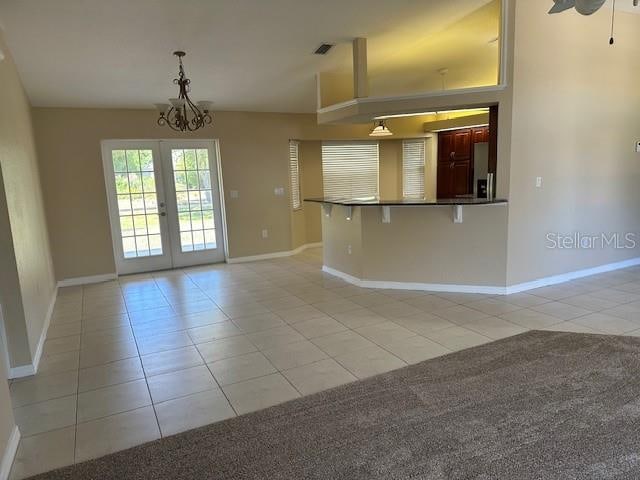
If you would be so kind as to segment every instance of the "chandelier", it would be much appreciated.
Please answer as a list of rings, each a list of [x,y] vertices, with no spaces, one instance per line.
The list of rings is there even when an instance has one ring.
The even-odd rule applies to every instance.
[[[158,125],[163,126],[168,125],[171,129],[182,132],[189,131],[194,131],[212,123],[212,118],[210,113],[212,102],[208,101],[200,101],[195,103],[189,98],[190,86],[190,79],[186,78],[183,65],[182,60],[186,53],[182,51],[177,51],[172,54],[178,57],[179,65],[179,70],[178,77],[172,81],[179,86],[179,92],[178,97],[169,99],[170,104],[154,104],[159,112]]]

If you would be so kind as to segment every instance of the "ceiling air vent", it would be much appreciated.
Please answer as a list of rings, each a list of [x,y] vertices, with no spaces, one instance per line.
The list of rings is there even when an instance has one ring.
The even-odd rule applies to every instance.
[[[314,52],[314,54],[321,55],[326,55],[331,49],[334,45],[325,43],[325,44],[320,45]]]

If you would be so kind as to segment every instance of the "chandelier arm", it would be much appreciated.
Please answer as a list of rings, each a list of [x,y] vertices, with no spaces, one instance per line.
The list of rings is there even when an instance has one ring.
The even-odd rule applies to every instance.
[[[166,124],[173,130],[177,132],[181,132],[184,130],[175,127],[173,124],[169,123]]]
[[[193,113],[197,118],[202,118],[203,114],[197,106],[191,100],[187,95],[185,99]]]

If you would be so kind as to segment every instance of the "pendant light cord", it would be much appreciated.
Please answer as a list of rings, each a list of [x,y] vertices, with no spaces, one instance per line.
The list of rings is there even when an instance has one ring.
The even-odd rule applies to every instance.
[[[610,45],[614,45],[615,40],[614,39],[614,28],[615,16],[616,0],[613,0],[612,18],[611,21],[611,34],[609,42]]]

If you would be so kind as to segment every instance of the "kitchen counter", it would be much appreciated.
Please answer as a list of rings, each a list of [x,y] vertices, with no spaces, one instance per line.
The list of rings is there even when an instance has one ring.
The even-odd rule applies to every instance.
[[[321,198],[310,198],[304,200],[308,202],[338,205],[355,207],[356,206],[442,206],[465,205],[486,205],[503,204],[507,203],[507,199],[493,199],[470,197],[462,197],[447,199],[417,199],[419,198],[411,199],[384,200],[375,198],[357,198],[349,199],[325,197]]]
[[[321,206],[323,246],[323,270],[361,287],[498,294],[502,292],[506,283],[506,256],[507,222],[509,207],[507,200],[464,197],[449,199],[418,199],[384,200],[373,198],[358,198],[352,199],[323,197],[304,200]]]

